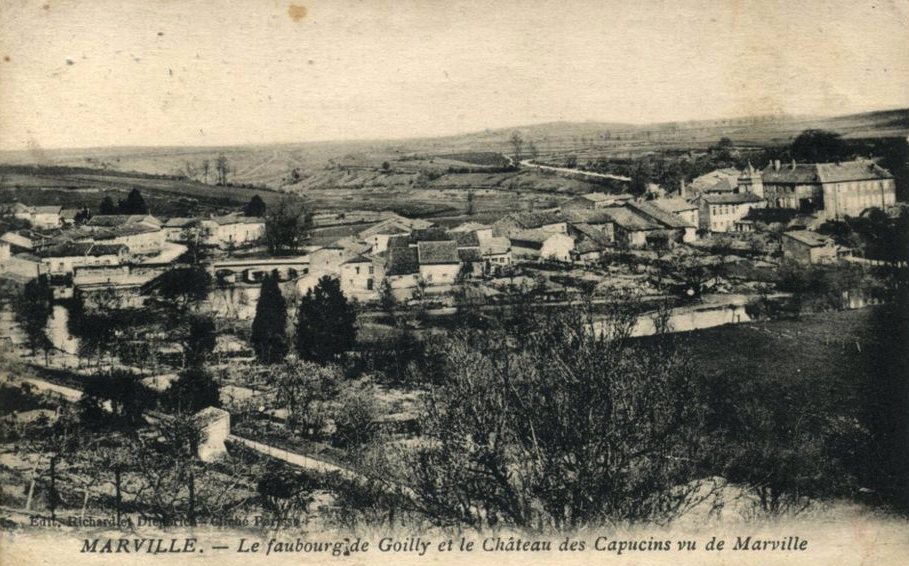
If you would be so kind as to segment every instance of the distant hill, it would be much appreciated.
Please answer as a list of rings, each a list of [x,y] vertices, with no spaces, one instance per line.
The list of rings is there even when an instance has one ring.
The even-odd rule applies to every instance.
[[[214,161],[223,153],[230,163],[231,182],[253,186],[278,188],[293,184],[317,171],[330,171],[339,167],[376,167],[384,162],[418,158],[438,158],[487,152],[511,155],[513,151],[509,138],[517,131],[524,141],[524,154],[528,156],[531,142],[541,157],[558,157],[572,154],[584,159],[606,156],[632,156],[663,149],[704,148],[727,136],[739,145],[784,145],[805,129],[816,128],[834,131],[851,138],[909,136],[909,108],[832,117],[777,115],[639,125],[623,123],[588,122],[554,122],[497,129],[443,137],[396,140],[350,141],[220,147],[127,147],[0,152],[0,163],[54,165],[183,177],[194,181],[213,183]],[[206,161],[210,170],[206,178],[205,169]]]

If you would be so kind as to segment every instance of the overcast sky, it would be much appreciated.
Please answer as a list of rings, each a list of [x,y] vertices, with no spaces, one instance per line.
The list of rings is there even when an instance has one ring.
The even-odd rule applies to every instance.
[[[828,115],[909,106],[909,1],[633,1],[449,1],[365,0],[361,2],[246,0],[1,0],[0,23],[0,149],[141,145],[206,145],[427,136],[559,120],[592,120],[642,123],[784,112]]]

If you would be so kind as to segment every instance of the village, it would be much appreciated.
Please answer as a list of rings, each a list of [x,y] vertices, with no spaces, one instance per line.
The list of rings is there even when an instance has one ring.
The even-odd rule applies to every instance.
[[[396,493],[398,507],[417,497],[410,488],[386,483],[368,461],[369,451],[417,442],[427,431],[422,408],[438,356],[453,346],[448,332],[489,332],[510,319],[518,326],[581,308],[590,315],[586,332],[610,341],[619,333],[640,339],[762,321],[797,320],[803,314],[850,310],[889,301],[906,267],[905,258],[875,244],[881,228],[906,217],[906,207],[897,202],[895,177],[869,158],[827,163],[771,162],[764,167],[720,168],[666,188],[650,182],[643,192],[605,190],[565,196],[553,207],[477,215],[473,202],[459,218],[439,220],[374,210],[314,210],[290,193],[267,203],[256,194],[245,205],[194,216],[157,216],[136,187],[117,203],[110,199],[73,206],[3,204],[0,269],[4,292],[3,345],[7,366],[16,377],[4,385],[6,393],[24,400],[3,418],[8,435],[51,434],[35,452],[6,452],[4,483],[29,486],[3,503],[26,513],[49,513],[53,522],[61,508],[81,506],[59,488],[110,457],[109,438],[84,448],[92,457],[65,456],[63,447],[54,448],[50,472],[41,463],[59,426],[85,426],[138,442],[149,422],[177,440],[180,425],[196,430],[189,454],[180,443],[146,447],[116,465],[150,492],[123,506],[120,483],[80,488],[82,519],[92,500],[127,517],[164,524],[185,517],[184,498],[164,499],[163,489],[186,490],[184,470],[207,464],[211,490],[246,484],[220,503],[222,511],[259,492],[273,521],[298,521],[300,512],[342,508],[373,503],[339,501],[338,485],[360,485],[367,502]],[[151,456],[182,472],[153,487],[144,463]],[[296,507],[273,506],[284,498],[298,502]],[[189,521],[202,520],[190,502]],[[209,519],[232,523],[213,511]],[[533,160],[511,160],[533,169]]]

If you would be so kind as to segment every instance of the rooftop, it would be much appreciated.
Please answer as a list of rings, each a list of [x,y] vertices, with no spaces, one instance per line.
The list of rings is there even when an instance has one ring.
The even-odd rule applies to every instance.
[[[709,204],[740,204],[761,202],[764,200],[753,193],[745,192],[740,193],[716,194],[703,195],[701,198]]]
[[[826,236],[811,231],[803,230],[785,232],[783,236],[788,237],[797,241],[810,247],[817,247],[829,245],[833,243],[832,239]]]
[[[420,265],[447,264],[460,263],[456,241],[448,241],[421,241],[417,243],[418,261]]]
[[[697,210],[697,205],[691,202],[681,198],[668,198],[666,199],[659,199],[652,201],[652,204],[668,212],[675,213],[691,210]]]
[[[821,163],[817,164],[801,163],[781,164],[777,170],[773,163],[764,168],[761,172],[763,183],[794,184],[809,184],[891,179],[893,175],[870,160],[857,160],[837,163]]]
[[[388,252],[388,260],[386,272],[387,275],[403,275],[416,273],[420,270],[416,248],[407,246],[399,246],[397,247],[389,247]]]
[[[84,243],[69,243],[59,244],[48,248],[40,254],[44,257],[85,257],[87,256],[96,257],[108,255],[118,255],[122,252],[128,251],[128,247],[121,244],[116,244],[108,245],[83,242]]]
[[[456,233],[467,232],[475,232],[481,230],[486,230],[492,227],[488,225],[475,222],[466,222],[450,230],[450,232]]]
[[[657,206],[651,202],[643,202],[635,203],[631,202],[626,205],[647,218],[671,228],[685,228],[692,227],[692,224],[684,220],[680,217]]]
[[[502,237],[495,237],[486,239],[480,243],[480,250],[483,256],[494,255],[500,255],[508,253],[510,249],[510,242],[508,238]]]
[[[459,248],[471,248],[479,246],[479,239],[476,232],[455,232],[454,235]]]
[[[628,231],[638,231],[653,230],[659,227],[642,217],[631,209],[626,207],[610,207],[603,210],[612,217],[615,224],[621,228]]]

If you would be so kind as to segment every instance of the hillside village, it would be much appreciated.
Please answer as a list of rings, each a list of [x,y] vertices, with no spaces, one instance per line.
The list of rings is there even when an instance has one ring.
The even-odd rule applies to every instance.
[[[276,268],[301,296],[324,275],[338,279],[345,295],[364,303],[378,300],[381,287],[387,284],[398,299],[407,301],[418,289],[443,298],[457,284],[472,282],[495,294],[496,281],[520,268],[553,262],[583,271],[600,265],[601,260],[619,252],[644,257],[654,254],[688,254],[707,257],[719,243],[754,253],[764,262],[785,259],[814,263],[854,260],[855,251],[816,231],[821,224],[877,210],[895,210],[896,194],[893,176],[871,161],[814,164],[774,162],[761,169],[723,169],[708,173],[650,200],[628,194],[588,193],[571,198],[557,208],[507,214],[488,224],[469,221],[455,226],[437,226],[431,219],[407,218],[390,212],[373,215],[378,221],[355,225],[358,231],[324,246],[303,245],[293,257],[272,258],[265,248],[267,218],[233,211],[207,217],[159,218],[145,211],[135,214],[92,214],[89,202],[82,209],[14,204],[5,207],[4,214],[28,225],[0,236],[1,274],[23,281],[40,276],[50,276],[57,298],[71,297],[74,289],[89,291],[102,288],[139,291],[167,269],[186,263],[188,247],[207,249],[210,257],[203,263],[221,285],[246,287]],[[356,213],[343,215],[357,223]]]
[[[4,413],[7,431],[50,430],[71,418],[61,406],[77,407],[78,421],[141,439],[146,426],[167,431],[184,417],[199,439],[190,457],[211,474],[206,479],[240,500],[269,487],[252,485],[263,474],[284,487],[294,482],[275,463],[318,478],[319,521],[346,508],[344,489],[367,482],[371,497],[401,496],[365,458],[369,448],[418,444],[427,433],[425,410],[439,353],[458,346],[458,332],[505,332],[504,344],[519,344],[512,332],[583,311],[590,317],[584,328],[600,341],[621,330],[636,339],[737,327],[756,333],[754,323],[802,324],[799,317],[888,303],[901,287],[907,257],[892,245],[895,225],[909,217],[892,174],[870,159],[817,163],[771,161],[763,167],[722,167],[666,187],[651,183],[642,193],[609,185],[602,190],[562,196],[556,205],[493,213],[470,210],[456,218],[410,217],[392,211],[312,209],[291,193],[267,203],[256,194],[243,207],[216,207],[203,215],[157,215],[137,187],[118,203],[84,201],[78,206],[5,204],[0,211],[0,278],[4,294],[3,345],[7,358],[26,364],[28,376],[5,386],[34,408]],[[78,505],[59,499],[54,486],[42,496],[13,497],[10,504],[40,514]],[[5,481],[26,485],[29,466],[39,466],[42,453],[23,455],[13,450]],[[144,512],[177,518],[186,508],[137,497],[133,504]],[[704,342],[699,344],[704,371],[726,359]],[[165,458],[186,458],[178,445],[164,444],[151,452]],[[110,508],[111,488],[83,496]],[[88,462],[72,454],[69,466],[74,478]],[[245,462],[246,471],[225,471],[224,462]],[[132,481],[149,481],[131,459]]]

